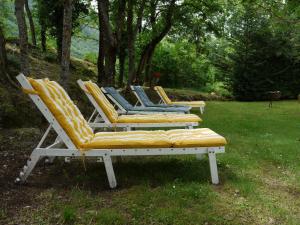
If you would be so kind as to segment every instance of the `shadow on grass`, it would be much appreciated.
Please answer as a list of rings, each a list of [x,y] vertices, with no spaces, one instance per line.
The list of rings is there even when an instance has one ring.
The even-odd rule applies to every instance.
[[[208,159],[196,160],[193,156],[185,157],[170,157],[133,157],[120,159],[114,163],[114,169],[118,185],[118,189],[127,189],[133,186],[144,185],[155,188],[156,187],[177,183],[210,183],[211,179],[210,174]],[[69,188],[73,186],[80,186],[81,188],[93,191],[105,190],[109,190],[105,169],[103,163],[90,162],[86,161],[86,172],[84,169],[83,163],[79,161],[74,161],[69,164],[63,162],[63,160],[59,159],[52,165],[43,166],[42,164],[35,169],[33,176],[29,177],[27,186],[32,186],[43,189],[46,188]],[[221,163],[218,166],[220,178],[222,183],[226,182],[222,176],[231,178],[229,179],[234,179],[235,175]]]

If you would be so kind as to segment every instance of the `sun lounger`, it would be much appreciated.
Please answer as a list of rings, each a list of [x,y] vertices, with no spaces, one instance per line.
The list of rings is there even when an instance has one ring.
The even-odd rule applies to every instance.
[[[140,86],[131,86],[131,89],[137,98],[139,103],[143,106],[146,107],[157,107],[166,108],[170,107],[169,105],[165,104],[154,104],[149,98],[142,87]],[[172,105],[173,107],[180,108],[184,108],[190,110],[191,108],[190,106],[186,106]]]
[[[25,182],[39,160],[49,157],[85,157],[99,157],[103,159],[110,187],[115,188],[117,184],[111,158],[113,156],[139,156],[162,155],[208,154],[211,176],[211,180],[214,185],[219,183],[216,159],[216,154],[225,152],[225,147],[226,142],[225,138],[206,128],[186,130],[150,131],[101,132],[95,134],[88,123],[84,118],[79,110],[61,86],[57,82],[46,79],[35,79],[27,78],[21,73],[17,78],[26,94],[31,98],[46,119],[50,124],[41,140],[30,156],[26,164],[23,168],[15,182]],[[43,144],[51,129],[54,129],[58,137],[54,143],[44,148]],[[65,147],[58,147],[63,143]]]
[[[163,88],[160,86],[155,86],[155,88],[154,88],[160,97],[163,103],[170,106],[175,105],[189,106],[193,108],[199,108],[202,115],[204,113],[205,103],[204,101],[171,101],[171,100],[167,95]]]
[[[78,80],[77,82],[88,98],[96,110],[94,114],[94,120],[91,115],[89,120],[89,124],[93,127],[110,127],[114,128],[118,127],[130,130],[133,128],[158,127],[179,127],[192,128],[199,125],[197,124],[202,121],[197,115],[191,114],[164,114],[134,115],[118,115],[118,113],[113,106],[105,96],[97,84],[96,84],[91,81],[84,81]],[[100,121],[97,120],[100,116]]]
[[[185,108],[173,107],[164,107],[166,108],[160,107],[144,107],[134,106],[127,101],[115,88],[111,87],[102,87],[101,89],[104,94],[120,109],[123,114],[144,114],[171,113],[190,113],[188,112],[190,111]]]

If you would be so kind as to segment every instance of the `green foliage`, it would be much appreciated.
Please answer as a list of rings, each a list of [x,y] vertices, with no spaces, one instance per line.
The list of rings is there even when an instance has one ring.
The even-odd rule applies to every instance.
[[[18,34],[16,20],[16,18],[14,14],[14,4],[9,0],[1,0],[0,3],[0,22],[3,26],[5,31],[5,35],[6,37],[17,36]]]
[[[7,214],[7,222],[2,224],[63,224],[62,213],[66,206],[72,207],[76,212],[75,224],[129,224],[138,225],[161,224],[188,225],[211,224],[217,225],[232,224],[270,224],[270,217],[275,224],[299,224],[300,201],[299,194],[299,172],[300,168],[299,159],[299,124],[294,122],[299,119],[300,104],[295,101],[285,101],[275,102],[272,108],[268,108],[268,102],[223,102],[215,101],[207,103],[207,110],[203,117],[203,127],[209,127],[225,137],[228,141],[225,154],[217,155],[219,173],[221,184],[217,186],[211,185],[208,158],[197,160],[194,155],[143,157],[126,157],[114,165],[118,180],[119,188],[113,191],[109,190],[104,166],[92,161],[87,161],[87,171],[83,170],[82,161],[75,161],[68,165],[64,165],[63,159],[58,159],[47,172],[41,168],[42,174],[30,177],[32,184],[39,184],[37,196],[35,189],[27,194],[33,197],[32,207],[20,207],[19,211],[13,216]],[[11,141],[1,148],[16,152],[12,146],[16,146],[20,151],[24,149],[24,143],[28,142],[27,136],[19,139],[20,135],[12,135],[3,129],[3,140],[8,140],[13,137]],[[76,176],[81,176],[85,178],[78,181]],[[47,187],[49,181],[52,188]],[[32,137],[37,137],[36,132]]]
[[[266,91],[275,90],[280,90],[285,98],[293,98],[299,93],[300,53],[300,6],[298,0],[281,1],[265,0],[238,0],[198,1],[186,0],[176,2],[175,14],[172,20],[172,28],[166,37],[157,47],[152,60],[151,74],[159,71],[162,75],[158,84],[168,87],[195,89],[204,92],[212,92],[229,97],[234,94],[237,99],[244,100],[253,100],[264,99]],[[95,5],[88,0],[74,0],[73,29],[71,55],[95,64],[97,63],[99,34],[98,29],[98,17]],[[62,26],[63,1],[57,0],[39,0],[35,1],[29,0],[33,15],[37,34],[40,32],[42,23],[47,26],[47,47],[51,52],[55,52],[61,33]],[[144,46],[160,31],[165,22],[164,18],[170,2],[163,0],[147,2],[144,11],[142,27],[138,28],[135,63],[137,67]],[[15,38],[18,34],[14,12],[14,2],[7,0],[3,0],[0,4],[0,22],[4,26],[7,39]],[[119,1],[110,1],[110,18],[113,31],[116,25],[116,18]],[[9,58],[10,64],[14,71],[19,69],[19,63],[14,56]],[[42,55],[43,59],[51,63],[55,63],[55,56],[51,53]],[[134,1],[134,21],[136,22],[138,11],[141,1]],[[124,79],[126,83],[128,67],[128,53],[126,49],[125,70]],[[151,16],[151,5],[157,2],[155,20]],[[94,76],[94,71],[80,69],[79,73]],[[122,43],[126,48],[127,42],[127,32],[125,28]],[[116,79],[119,75],[119,62],[117,59],[116,68]],[[143,78],[141,74],[139,78],[142,84]]]
[[[63,218],[65,223],[70,223],[74,221],[75,221],[76,217],[76,210],[72,207],[68,206],[64,208],[63,213]]]
[[[116,210],[112,209],[105,209],[105,208],[100,211],[99,215],[96,216],[97,225],[121,225],[126,224],[126,220],[125,219],[122,215],[121,213]]]
[[[97,58],[98,58],[96,53],[88,52],[90,53],[85,54],[84,59],[85,60],[92,63],[97,64]]]
[[[245,12],[239,19],[235,25],[234,35],[237,41],[235,45],[235,53],[233,56],[234,65],[233,66],[233,92],[237,99],[244,100],[259,100],[266,99],[268,91],[281,91],[284,98],[295,98],[300,91],[300,80],[299,76],[300,68],[300,63],[292,53],[295,47],[291,41],[292,38],[290,30],[276,30],[272,29],[271,22],[268,18],[266,12],[262,12],[256,7],[251,4],[245,4]]]
[[[153,65],[153,73],[157,72],[161,73],[159,84],[166,87],[175,87],[179,88],[188,87],[194,89],[210,92],[216,92],[221,94],[226,93],[228,96],[227,86],[223,83],[224,79],[221,74],[221,72],[206,55],[197,53],[197,50],[195,46],[186,40],[182,40],[178,42],[174,42],[171,40],[167,41],[163,41],[157,48],[152,61]]]
[[[57,48],[61,47],[62,38],[63,30],[63,5],[64,1],[57,0],[53,1],[54,0],[37,0],[37,16],[39,20],[40,25],[45,27],[46,30],[48,30],[51,36],[56,38]],[[78,19],[81,14],[88,14],[88,2],[80,0],[73,1],[72,24],[72,30],[74,31],[79,25],[79,21]]]

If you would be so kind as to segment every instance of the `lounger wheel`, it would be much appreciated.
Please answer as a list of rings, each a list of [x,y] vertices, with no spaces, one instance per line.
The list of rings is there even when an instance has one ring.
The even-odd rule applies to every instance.
[[[40,159],[40,155],[35,152],[35,150],[34,150],[31,155],[29,159],[27,161],[26,165],[24,165],[24,166],[20,172],[19,177],[16,178],[15,183],[23,183],[25,182],[27,178],[35,167],[38,162]]]
[[[16,184],[21,184],[22,183],[20,178],[18,177],[17,177],[14,182]]]

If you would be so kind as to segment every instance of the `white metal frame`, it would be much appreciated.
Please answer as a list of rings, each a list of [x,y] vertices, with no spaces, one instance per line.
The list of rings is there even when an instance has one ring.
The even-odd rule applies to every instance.
[[[128,111],[122,107],[116,99],[108,93],[106,91],[102,86],[101,88],[102,92],[117,106],[121,113],[126,114],[132,115],[133,114],[141,114],[145,115],[154,114],[185,114],[184,112],[180,112],[164,111],[136,111],[132,110]],[[151,107],[144,107],[146,108],[151,109]]]
[[[97,128],[109,127],[107,128],[123,128],[127,130],[128,131],[132,129],[133,128],[139,128],[168,127],[182,127],[186,128],[191,129],[194,127],[198,126],[198,122],[182,122],[162,123],[112,123],[109,119],[105,114],[94,98],[86,89],[83,81],[79,79],[77,82],[88,98],[94,107],[96,111],[97,115],[96,119],[92,122],[91,123],[92,119],[90,117],[89,121],[89,125],[92,127]],[[99,116],[104,120],[101,122],[97,119]]]
[[[136,102],[135,106],[137,106],[140,102],[141,106],[146,107],[143,102],[140,98],[138,94],[136,92],[134,88],[135,87],[131,85],[130,87],[132,91],[136,97],[138,101]]]
[[[166,104],[170,106],[172,106],[172,104],[169,104],[166,102],[165,101],[161,94],[160,93],[155,86],[154,89],[159,96],[161,100],[159,101],[162,103]],[[201,114],[203,114],[205,109],[205,106],[200,106],[199,109]]]
[[[38,95],[33,94],[29,94],[29,96],[50,124],[37,146],[31,154],[26,164],[22,169],[19,176],[16,180],[16,182],[24,183],[40,159],[44,158],[48,158],[52,159],[56,157],[93,157],[102,158],[103,160],[110,188],[115,188],[117,184],[111,158],[113,156],[144,156],[167,155],[181,155],[194,154],[199,155],[208,154],[211,176],[211,180],[213,184],[218,184],[219,181],[216,158],[216,153],[225,153],[225,146],[217,147],[171,148],[147,148],[139,149],[141,148],[133,149],[93,149],[83,152],[79,151],[60,125],[56,119]],[[53,127],[58,136],[53,144],[46,147],[41,147]],[[23,74],[19,74],[17,78],[23,88],[33,90],[31,85]],[[66,148],[59,148],[61,144],[65,144]]]

